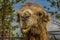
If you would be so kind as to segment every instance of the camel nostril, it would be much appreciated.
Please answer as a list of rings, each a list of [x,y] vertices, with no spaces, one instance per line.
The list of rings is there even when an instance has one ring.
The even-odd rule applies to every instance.
[[[26,21],[26,19],[22,19],[22,21]]]
[[[26,17],[22,16],[21,15],[22,21],[24,21],[28,20],[29,16],[24,16]]]
[[[23,22],[24,21],[25,21],[29,19],[30,15],[28,12],[24,12],[21,17]]]

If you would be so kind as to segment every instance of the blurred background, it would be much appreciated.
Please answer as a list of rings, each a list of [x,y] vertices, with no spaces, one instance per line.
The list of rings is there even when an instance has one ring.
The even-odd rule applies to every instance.
[[[42,6],[43,9],[49,14],[50,14],[51,18],[51,21],[48,22],[46,26],[47,30],[51,32],[52,30],[53,32],[51,33],[55,34],[53,33],[58,34],[60,34],[60,0],[0,0],[0,37],[6,36],[7,38],[7,36],[10,37],[21,37],[22,35],[21,31],[19,30],[21,30],[18,23],[17,22],[16,12],[24,3],[28,2],[32,2],[37,3]],[[58,38],[60,38],[60,35],[54,35]]]

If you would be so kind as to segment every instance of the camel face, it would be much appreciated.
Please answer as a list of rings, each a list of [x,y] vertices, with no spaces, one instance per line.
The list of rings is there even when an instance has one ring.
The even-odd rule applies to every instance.
[[[25,33],[29,32],[31,29],[31,28],[35,28],[33,27],[37,28],[38,31],[39,29],[38,24],[43,24],[41,23],[45,22],[45,25],[50,19],[48,14],[46,14],[46,12],[41,8],[43,7],[41,7],[37,4],[31,3],[27,3],[23,5],[17,12],[17,14],[19,22],[21,29],[22,32]]]

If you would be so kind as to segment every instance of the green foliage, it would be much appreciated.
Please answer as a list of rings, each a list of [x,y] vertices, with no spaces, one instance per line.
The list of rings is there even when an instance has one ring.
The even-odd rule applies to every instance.
[[[60,14],[56,14],[56,18],[59,19],[60,19]]]
[[[16,26],[12,27],[12,30],[16,30],[16,28],[18,28],[17,24]]]
[[[52,7],[56,7],[59,11],[60,9],[60,0],[49,0],[47,1],[51,3],[50,7],[51,6]]]
[[[58,10],[54,11],[56,12],[53,11],[49,12],[53,15],[52,16],[56,14],[55,18],[56,17],[58,19],[60,19],[60,15],[58,15],[58,12],[60,14],[60,0],[47,0],[47,2],[51,3],[50,7],[53,7]],[[43,7],[49,10],[51,9],[49,7],[49,9],[45,6]],[[52,13],[50,12],[54,12]]]
[[[19,35],[20,34],[16,33],[16,36],[19,37]]]
[[[60,0],[46,0],[51,3],[51,7],[55,7],[54,6],[58,8],[60,11]]]
[[[12,32],[14,27],[15,30],[16,28],[16,27],[15,25],[12,29],[11,22],[13,21],[14,13],[13,14],[14,11],[12,6],[18,3],[19,2],[24,2],[26,0],[0,0],[0,20],[1,18],[0,23],[0,29],[4,29],[3,28],[7,30],[7,35],[8,33],[10,37],[10,35],[13,36],[14,36],[13,32]],[[1,30],[0,32],[1,34]]]

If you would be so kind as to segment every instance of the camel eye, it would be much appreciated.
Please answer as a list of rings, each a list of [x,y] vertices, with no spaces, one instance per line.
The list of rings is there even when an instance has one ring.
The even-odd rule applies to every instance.
[[[43,16],[42,13],[38,12],[37,11],[37,16],[43,17],[41,16]]]

